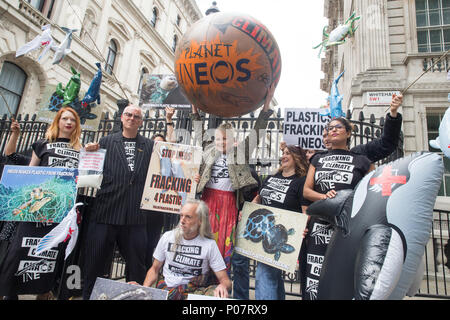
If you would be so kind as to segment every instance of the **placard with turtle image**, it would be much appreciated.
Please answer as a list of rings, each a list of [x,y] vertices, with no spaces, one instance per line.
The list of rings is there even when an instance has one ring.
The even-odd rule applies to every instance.
[[[297,265],[297,261],[303,238],[303,234],[307,221],[307,215],[300,213],[266,206],[248,202],[245,202],[242,212],[242,218],[237,227],[236,238],[236,245],[235,250],[240,254],[255,260],[285,271],[294,273]]]
[[[93,290],[90,297],[90,300],[167,300],[168,295],[168,291],[159,289],[132,284],[127,283],[98,277],[96,280]]]

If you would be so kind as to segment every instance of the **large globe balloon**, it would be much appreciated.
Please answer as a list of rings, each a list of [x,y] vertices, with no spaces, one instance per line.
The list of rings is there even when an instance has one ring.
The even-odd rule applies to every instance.
[[[263,104],[268,89],[272,83],[278,84],[281,72],[281,58],[278,46],[274,38],[268,29],[257,20],[247,14],[218,12],[204,17],[191,26],[183,36],[175,54],[175,72],[178,82],[183,88],[190,102],[205,112],[223,117],[231,117],[246,114],[255,110]]]

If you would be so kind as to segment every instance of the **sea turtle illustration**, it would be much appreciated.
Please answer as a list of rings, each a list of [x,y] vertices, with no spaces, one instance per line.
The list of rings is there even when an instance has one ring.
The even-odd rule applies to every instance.
[[[294,252],[295,248],[287,243],[288,235],[293,235],[296,231],[292,228],[288,230],[282,225],[278,224],[267,230],[265,234],[263,242],[263,246],[264,250],[268,253],[275,253],[275,260],[278,261],[282,253],[289,253]]]
[[[264,236],[264,235],[268,229],[275,225],[274,222],[275,221],[274,214],[270,211],[266,209],[257,209],[250,214],[247,221],[243,236],[244,238],[253,242],[260,242]]]
[[[282,253],[291,253],[296,249],[287,243],[288,236],[296,233],[294,229],[287,230],[283,225],[279,224],[275,225],[275,216],[269,209],[258,209],[249,214],[243,236],[246,239],[256,243],[262,241],[262,244],[264,251],[270,254],[275,254],[275,260],[278,261]]]

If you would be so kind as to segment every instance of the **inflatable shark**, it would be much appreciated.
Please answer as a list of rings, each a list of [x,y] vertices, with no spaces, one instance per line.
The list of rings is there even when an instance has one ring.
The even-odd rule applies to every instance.
[[[343,71],[337,78],[333,80],[333,84],[332,85],[330,95],[328,98],[329,102],[329,108],[327,108],[327,112],[323,113],[320,113],[320,115],[325,116],[330,116],[332,120],[333,119],[343,117],[345,117],[345,114],[342,109],[342,104],[343,96],[339,94],[339,91],[337,86],[340,79],[343,75],[345,71]]]
[[[78,31],[78,29],[70,29],[63,27],[61,29],[66,32],[66,35],[60,46],[55,48],[56,50],[52,63],[53,64],[57,64],[61,62],[64,57],[72,52],[71,48],[70,47],[72,40],[72,35],[73,33]]]
[[[307,210],[308,215],[316,216],[333,224],[335,230],[328,246],[320,274],[318,293],[318,299],[327,300],[349,300],[353,299],[370,300],[402,299],[406,294],[413,296],[423,277],[423,258],[426,245],[430,238],[433,218],[433,210],[444,172],[442,157],[435,153],[415,153],[382,166],[366,175],[354,190],[338,190],[336,198],[316,201]]]
[[[87,105],[97,100],[97,104],[100,104],[100,90],[102,78],[102,73],[101,64],[97,61],[96,65],[98,69],[92,80],[88,90],[85,95],[81,103],[83,107],[87,107]]]
[[[429,143],[431,147],[441,150],[447,158],[450,158],[450,106],[446,111],[439,127],[439,136],[434,140],[430,140]]]

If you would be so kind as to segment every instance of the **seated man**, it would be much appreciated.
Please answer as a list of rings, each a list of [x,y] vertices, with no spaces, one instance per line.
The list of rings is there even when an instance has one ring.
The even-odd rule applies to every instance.
[[[231,282],[226,272],[226,266],[211,232],[208,215],[208,208],[203,201],[195,200],[187,200],[180,213],[180,223],[175,229],[167,232],[160,239],[153,255],[154,259],[153,264],[147,273],[143,286],[151,286],[156,282],[159,272],[162,266],[164,280],[159,281],[156,287],[170,291],[168,299],[185,299],[188,293],[205,294],[212,290],[215,286],[208,286],[208,272],[211,267],[219,283],[214,290],[214,297],[228,298],[228,292],[231,288]]]

